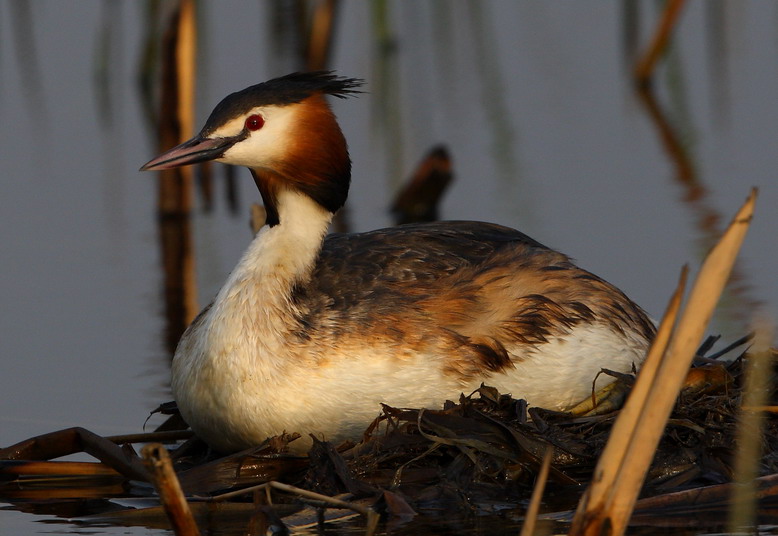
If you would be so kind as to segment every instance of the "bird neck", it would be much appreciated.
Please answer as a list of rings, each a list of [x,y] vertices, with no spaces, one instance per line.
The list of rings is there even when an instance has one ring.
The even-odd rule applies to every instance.
[[[263,355],[274,352],[284,345],[284,337],[297,328],[297,312],[291,298],[295,285],[305,285],[310,277],[333,215],[306,195],[290,190],[280,190],[276,196],[279,224],[272,226],[266,226],[261,229],[216,297],[210,313],[211,327],[219,333],[217,339],[231,346],[243,346],[241,341],[245,342],[246,352],[254,352],[257,342],[262,348],[255,349]]]
[[[323,240],[334,215],[304,194],[291,190],[282,190],[277,193],[275,208],[279,221],[277,225],[264,227],[256,236],[228,281],[227,286],[234,280],[247,276],[261,280],[268,279],[289,288],[309,276],[322,245]]]

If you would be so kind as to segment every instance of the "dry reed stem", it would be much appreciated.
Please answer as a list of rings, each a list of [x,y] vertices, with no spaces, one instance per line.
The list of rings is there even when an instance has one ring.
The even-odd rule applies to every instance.
[[[193,0],[180,0],[180,13],[178,21],[178,39],[176,45],[176,66],[178,85],[178,109],[177,114],[180,127],[181,143],[192,136],[194,131],[194,107],[196,46],[197,42],[195,8]]]
[[[665,353],[679,311],[687,280],[688,268],[684,265],[679,281],[661,321],[655,338],[629,397],[612,429],[610,437],[601,454],[590,484],[579,504],[570,534],[575,534],[577,530],[583,530],[583,527],[577,527],[576,523],[583,524],[590,517],[596,514],[593,510],[594,505],[600,505],[608,501],[608,493],[616,480],[627,456],[645,404],[656,375],[662,357]]]
[[[126,477],[147,482],[149,478],[148,472],[141,461],[135,456],[129,455],[119,446],[107,439],[81,427],[73,427],[33,437],[4,448],[0,448],[0,460],[48,460],[80,452],[86,453],[96,458],[106,465],[112,467]]]
[[[767,412],[774,413],[778,413],[778,406],[765,405],[759,406],[745,406],[745,405],[740,408],[743,411]]]
[[[159,237],[164,271],[165,304],[167,321],[166,344],[170,352],[174,351],[182,333],[198,313],[195,268],[189,216],[193,205],[193,175],[191,167],[184,166],[159,172],[158,191]],[[161,49],[161,92],[159,116],[159,150],[166,150],[180,143],[191,135],[194,122],[195,49],[196,45],[195,8],[193,0],[180,0],[175,11],[166,24]]]
[[[334,20],[336,15],[338,4],[338,0],[324,0],[319,2],[315,9],[312,20],[306,52],[306,66],[308,70],[313,71],[325,69],[327,66],[331,48],[331,44],[334,31]]]
[[[678,131],[677,125],[673,125],[667,118],[667,113],[660,107],[653,90],[650,86],[642,86],[636,92],[640,103],[644,106],[649,118],[656,127],[659,138],[666,152],[677,171],[677,179],[683,186],[686,192],[686,199],[691,200],[699,199],[704,190],[698,179],[693,163]]]
[[[647,471],[689,367],[737,256],[753,215],[756,191],[754,189],[718,243],[711,251],[704,262],[676,328],[668,343],[668,349],[662,356],[660,350],[666,340],[668,327],[672,322],[665,318],[631,394],[613,428],[608,444],[601,455],[590,485],[580,502],[570,533],[576,535],[600,534],[606,528],[609,534],[618,535],[624,532]],[[680,292],[676,292],[668,308],[668,314],[672,316],[676,310]]]
[[[133,443],[168,442],[191,438],[193,434],[192,430],[171,430],[159,432],[149,432],[126,434],[110,436],[104,438],[116,444]]]
[[[196,52],[197,42],[196,21],[194,0],[180,0],[180,9],[178,35],[178,40],[176,44],[176,68],[177,74],[178,108],[177,112],[180,138],[179,143],[188,139],[194,135]],[[191,255],[186,261],[187,266],[183,274],[185,288],[189,290],[184,294],[186,317],[186,323],[191,322],[199,310],[197,301],[194,261]],[[192,198],[193,166],[185,166],[179,170],[188,190],[187,203],[187,214],[191,208]]]
[[[256,235],[259,231],[265,224],[267,215],[264,207],[256,203],[252,203],[250,210],[250,226],[252,231],[252,235]]]
[[[732,489],[731,508],[729,514],[729,531],[735,533],[746,528],[755,526],[756,512],[756,479],[759,475],[759,468],[761,464],[763,444],[763,428],[766,415],[760,411],[746,410],[745,408],[763,407],[767,400],[772,374],[772,354],[770,348],[773,332],[768,322],[761,320],[754,331],[755,335],[745,371],[745,381],[742,404],[737,433],[737,450],[735,459],[734,476],[735,484]]]
[[[530,536],[534,533],[542,497],[548,477],[549,472],[554,450],[551,445],[546,449],[542,463],[525,516],[520,536]]]
[[[160,104],[160,131],[159,142],[161,150],[165,150],[184,141],[192,136],[194,128],[194,107],[196,32],[195,6],[193,0],[179,0],[178,6],[168,24],[163,42],[162,73],[162,96]],[[193,203],[192,187],[193,179],[193,171],[191,165],[162,171],[160,175],[159,210],[162,215],[188,215],[191,211]]]
[[[121,473],[104,463],[86,462],[54,461],[25,461],[22,463],[15,461],[4,463],[0,460],[0,472],[4,477],[8,475],[26,476],[32,476],[36,477],[43,476],[65,477],[72,476],[93,476],[97,477],[104,476],[122,477]]]
[[[670,37],[671,32],[677,20],[685,0],[669,0],[666,4],[652,41],[645,53],[638,62],[635,69],[635,78],[638,85],[642,87],[648,84],[653,74],[656,63],[666,48]]]
[[[366,536],[370,536],[374,534],[379,520],[378,514],[371,508],[363,506],[357,503],[344,501],[336,498],[300,488],[295,486],[275,481],[270,481],[265,483],[229,492],[212,497],[211,501],[217,502],[222,501],[251,492],[262,490],[268,491],[272,488],[313,500],[322,502],[335,508],[352,510],[366,517],[367,521]]]
[[[200,533],[195,522],[190,508],[184,496],[167,451],[161,444],[153,443],[143,447],[142,455],[147,468],[152,475],[154,485],[160,496],[160,500],[171,523],[173,530],[177,536],[199,536]]]

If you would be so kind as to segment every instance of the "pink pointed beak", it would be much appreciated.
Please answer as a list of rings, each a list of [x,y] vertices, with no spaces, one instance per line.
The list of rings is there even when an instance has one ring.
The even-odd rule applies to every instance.
[[[151,171],[162,170],[217,159],[228,149],[242,138],[238,136],[226,138],[207,138],[199,135],[167,151],[143,165],[139,171]]]

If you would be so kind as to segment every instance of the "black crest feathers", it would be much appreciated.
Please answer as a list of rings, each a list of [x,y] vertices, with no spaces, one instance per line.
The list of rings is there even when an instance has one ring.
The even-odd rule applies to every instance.
[[[233,118],[242,115],[254,107],[266,105],[277,105],[281,106],[297,103],[315,94],[323,94],[330,95],[340,98],[346,98],[351,95],[361,93],[359,89],[364,83],[362,79],[339,77],[332,71],[316,71],[312,72],[297,72],[267,81],[228,95],[216,106],[206,122],[201,134],[207,135],[221,125]]]

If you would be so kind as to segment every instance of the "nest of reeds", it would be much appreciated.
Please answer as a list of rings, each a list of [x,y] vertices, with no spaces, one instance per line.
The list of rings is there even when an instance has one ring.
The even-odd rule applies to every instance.
[[[263,456],[274,466],[274,476],[295,485],[328,495],[347,493],[357,496],[375,495],[390,489],[418,510],[444,511],[451,509],[484,512],[525,504],[532,490],[545,449],[553,448],[547,500],[557,503],[553,507],[573,507],[590,476],[605,444],[618,411],[592,416],[580,416],[529,407],[525,403],[486,385],[439,410],[404,409],[385,406],[360,443],[335,445],[315,440],[306,462],[280,454],[292,437],[277,437],[255,453],[243,453],[258,475],[269,471],[260,462]],[[644,485],[644,496],[732,481],[744,356],[728,363],[708,364],[691,369],[688,384],[679,397]],[[765,428],[762,474],[777,472],[778,420],[770,417]],[[210,461],[206,449],[186,446],[187,454],[178,459],[192,468]],[[633,377],[621,375],[616,381],[628,384]],[[296,460],[284,471],[284,460]],[[247,464],[239,472],[248,478]]]
[[[287,446],[296,436],[275,437],[256,449],[222,457],[216,456],[195,436],[167,447],[186,496],[218,496],[220,511],[241,512],[249,518],[259,511],[250,494],[231,493],[272,480],[325,496],[347,498],[355,504],[367,504],[390,515],[425,514],[521,512],[529,500],[545,451],[553,449],[543,509],[551,512],[573,509],[590,478],[619,410],[589,417],[526,407],[526,403],[485,385],[436,411],[383,406],[381,414],[366,431],[361,442],[336,445],[315,440],[307,458],[286,454]],[[666,428],[642,491],[643,496],[660,496],[669,492],[731,482],[743,385],[743,371],[748,353],[726,363],[708,364],[692,368]],[[85,499],[77,513],[83,521],[165,526],[165,516],[158,508],[123,510],[107,499],[113,496],[151,497],[155,490],[132,483],[143,478],[110,461],[119,455],[103,457],[92,447],[88,431],[67,436],[75,445],[63,446],[61,432],[35,438],[0,451],[0,459],[27,459],[61,455],[64,449],[84,450],[104,460],[113,468],[76,476],[60,462],[0,462],[0,498],[16,504],[22,497],[26,508],[41,513],[58,513],[51,489],[71,488],[58,508],[72,505],[80,490]],[[763,428],[762,475],[777,473],[778,421],[770,414]],[[287,495],[261,507],[264,516],[283,524],[304,507],[299,496]],[[136,443],[157,440],[170,430],[124,438]],[[633,376],[619,375],[616,381],[629,388]],[[128,443],[120,449],[127,458],[135,456]],[[195,508],[199,515],[215,515],[212,508]],[[302,498],[302,502],[319,509],[326,504]],[[172,427],[179,420],[174,414],[162,428]],[[98,438],[110,444],[120,443],[123,438]],[[770,392],[769,404],[778,403],[778,392]],[[164,411],[176,413],[174,407],[166,406]]]

